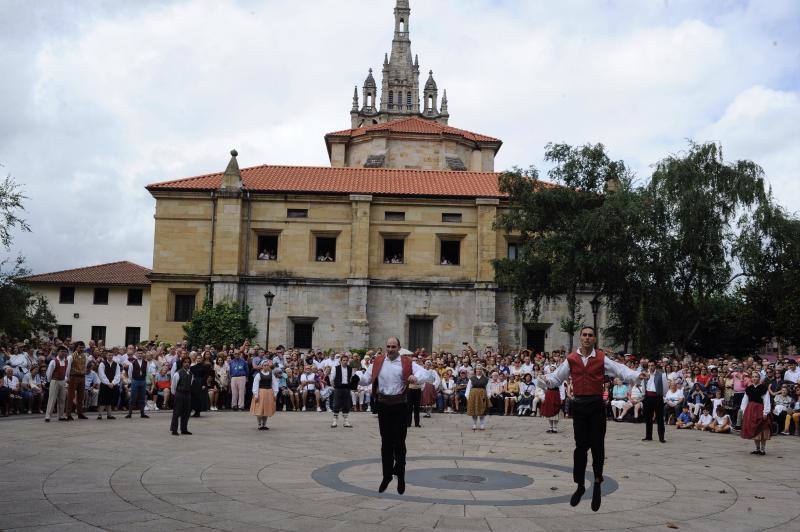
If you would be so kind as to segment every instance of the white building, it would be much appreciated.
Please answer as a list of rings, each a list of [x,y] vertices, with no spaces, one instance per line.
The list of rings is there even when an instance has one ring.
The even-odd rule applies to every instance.
[[[56,317],[58,327],[57,334],[60,339],[85,340],[103,340],[106,346],[119,346],[138,343],[149,338],[150,281],[147,276],[152,270],[126,261],[29,276],[17,280],[28,285],[36,292],[46,297],[50,306]]]

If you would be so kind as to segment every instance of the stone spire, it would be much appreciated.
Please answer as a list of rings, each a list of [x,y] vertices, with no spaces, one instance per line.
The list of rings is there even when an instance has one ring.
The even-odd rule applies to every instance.
[[[356,113],[359,109],[358,90],[357,84],[354,88],[352,111],[356,111]]]
[[[242,177],[237,160],[238,152],[234,149],[230,151],[231,158],[223,175],[221,188],[230,191],[241,191],[242,187]]]
[[[441,103],[440,114],[445,117],[449,117],[448,106],[447,93],[446,89],[444,89],[443,96]]]

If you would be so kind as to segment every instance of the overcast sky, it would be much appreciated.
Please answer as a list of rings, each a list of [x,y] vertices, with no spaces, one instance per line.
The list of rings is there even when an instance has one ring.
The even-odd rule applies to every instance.
[[[231,148],[238,148],[241,167],[263,164],[328,165],[323,134],[349,127],[353,86],[362,84],[370,66],[378,73],[392,40],[394,0],[240,0],[133,2],[0,0],[0,169],[24,185],[30,234],[16,234],[13,253],[22,252],[35,273],[120,260],[152,265],[154,201],[144,188],[148,183],[225,170]],[[779,202],[796,212],[800,196],[800,6],[797,0],[725,1],[653,1],[411,0],[411,50],[419,55],[422,72],[433,68],[439,89],[447,88],[452,125],[503,139],[495,169],[542,164],[543,146],[550,141],[605,143],[614,158],[623,159],[645,180],[654,161],[685,148],[687,139],[721,142],[727,159],[748,158],[762,165]]]

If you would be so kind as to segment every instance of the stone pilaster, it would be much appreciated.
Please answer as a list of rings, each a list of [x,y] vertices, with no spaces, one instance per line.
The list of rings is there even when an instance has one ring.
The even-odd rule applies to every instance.
[[[495,198],[476,198],[477,211],[477,250],[478,270],[477,281],[475,285],[475,307],[476,311],[474,331],[474,340],[477,345],[482,346],[490,345],[494,347],[498,346],[498,327],[496,319],[496,289],[494,269],[492,262],[497,256],[497,236],[493,226],[496,217],[499,200]]]
[[[371,195],[354,195],[350,196],[352,206],[351,233],[350,273],[348,281],[348,323],[351,329],[350,335],[351,348],[365,348],[369,346],[369,323],[367,315],[367,302],[369,282],[369,246]]]

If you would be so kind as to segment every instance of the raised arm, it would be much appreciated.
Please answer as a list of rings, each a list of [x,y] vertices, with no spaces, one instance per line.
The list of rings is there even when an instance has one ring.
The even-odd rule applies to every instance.
[[[569,364],[567,360],[564,360],[556,369],[556,370],[548,374],[540,375],[537,379],[537,384],[541,385],[545,388],[555,388],[561,385],[569,377],[570,373]]]
[[[606,375],[613,377],[618,377],[624,381],[631,382],[635,382],[644,376],[643,374],[629,368],[623,364],[613,361],[609,357],[605,357],[604,367]]]
[[[412,373],[414,377],[417,384],[423,384],[427,382],[433,382],[433,379],[429,372],[425,368],[421,366],[416,363],[412,362]]]

